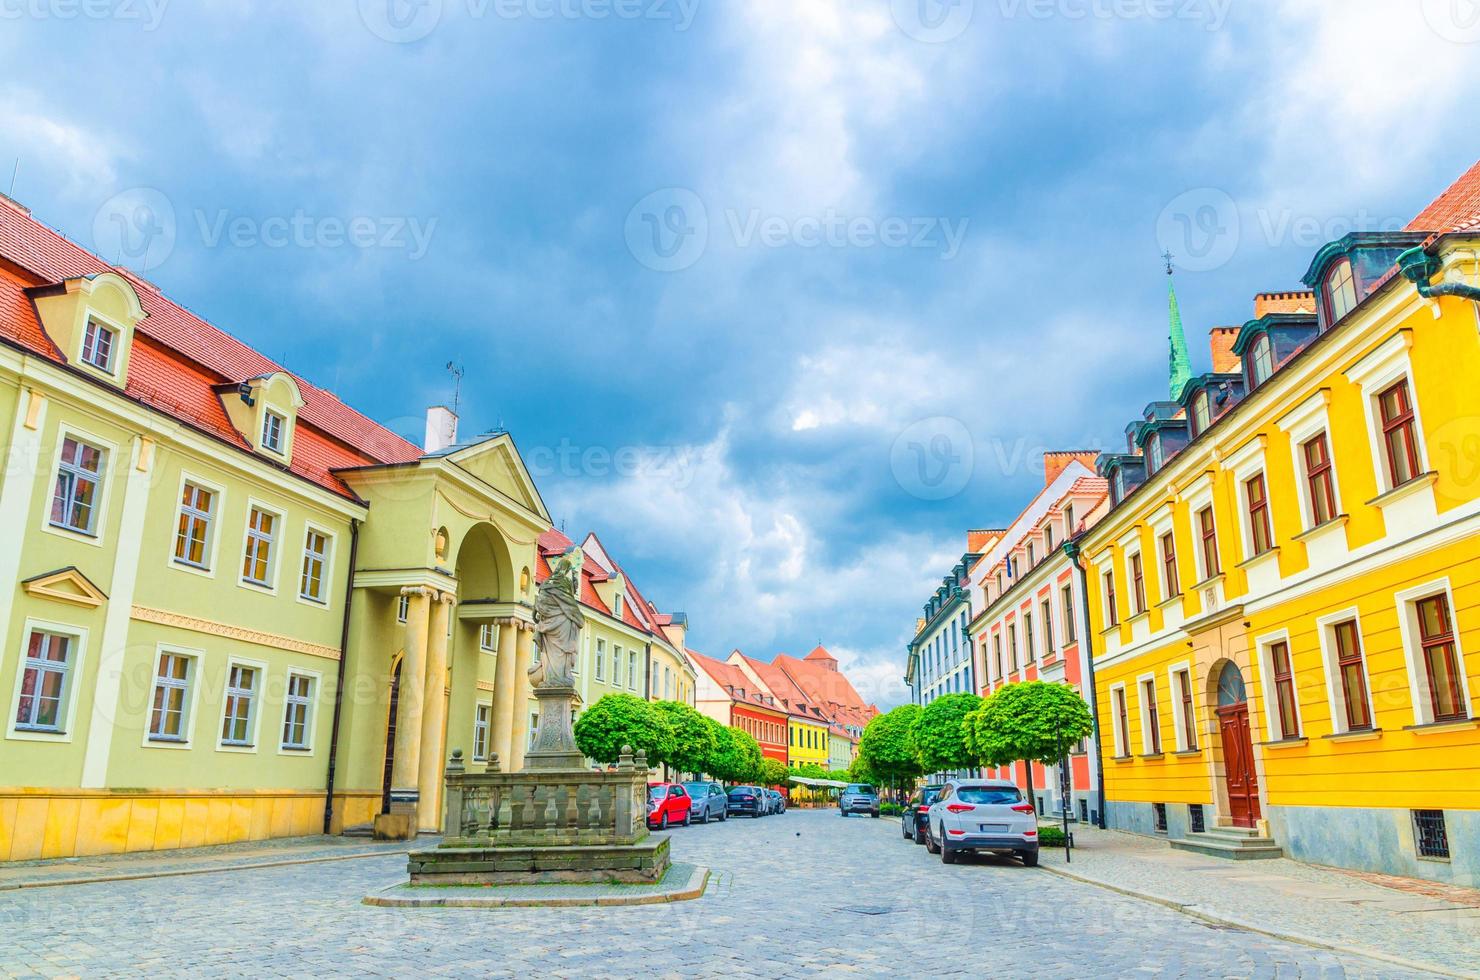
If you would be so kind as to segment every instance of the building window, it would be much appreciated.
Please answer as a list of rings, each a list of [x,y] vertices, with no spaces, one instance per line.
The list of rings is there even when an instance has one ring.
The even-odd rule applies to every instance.
[[[481,652],[492,653],[496,651],[496,637],[497,625],[490,623],[479,624],[478,633],[478,645]]]
[[[537,734],[538,722],[538,711],[533,709],[529,711],[527,742],[527,748],[533,748]]]
[[[475,712],[473,746],[473,755],[474,761],[487,761],[488,753],[491,712],[491,705],[480,703],[476,707]]]
[[[183,487],[174,551],[174,560],[196,568],[207,569],[210,561],[209,553],[215,496],[213,492],[188,482]]]
[[[1378,397],[1382,428],[1384,450],[1391,486],[1397,487],[1417,477],[1421,472],[1415,428],[1415,417],[1408,385],[1405,378],[1381,392]]]
[[[1036,564],[1034,543],[1030,541],[1026,545],[1026,551],[1027,567],[1031,570]]]
[[[1189,829],[1191,833],[1204,833],[1206,828],[1204,808],[1202,804],[1189,804],[1188,808],[1189,814]]]
[[[1064,512],[1064,519],[1065,537],[1069,538],[1073,537],[1075,531],[1074,514],[1074,507],[1072,502],[1065,503]]]
[[[993,635],[994,647],[995,673],[996,679],[1000,680],[1004,677],[1002,638],[1001,634],[999,633]]]
[[[1023,627],[1025,663],[1033,663],[1036,657],[1032,616],[1031,612],[1023,612]]]
[[[1137,551],[1131,554],[1129,558],[1134,613],[1138,615],[1146,611],[1146,602],[1144,576],[1141,554]]]
[[[1356,620],[1348,620],[1336,624],[1333,630],[1337,657],[1337,669],[1339,682],[1336,686],[1342,698],[1346,730],[1362,730],[1372,728],[1372,722],[1361,646]]]
[[[1051,657],[1055,649],[1052,624],[1052,614],[1051,601],[1047,597],[1041,601],[1040,607],[1042,627],[1044,636],[1045,657]]]
[[[1423,663],[1433,721],[1451,721],[1468,717],[1467,703],[1464,697],[1452,619],[1447,596],[1439,594],[1416,603]]]
[[[1122,758],[1129,756],[1129,734],[1127,704],[1125,688],[1122,686],[1112,689],[1112,699],[1114,703],[1114,729],[1115,755]]]
[[[1326,295],[1328,310],[1328,324],[1336,324],[1355,306],[1357,301],[1354,277],[1350,261],[1344,258],[1334,265],[1326,280]]]
[[[1114,576],[1112,571],[1106,571],[1103,576],[1103,580],[1106,609],[1106,620],[1110,628],[1118,625],[1118,617],[1117,600],[1115,588]]]
[[[1061,602],[1063,613],[1063,631],[1066,645],[1076,642],[1077,634],[1072,585],[1066,585],[1061,588]]]
[[[1162,803],[1153,803],[1154,831],[1158,833],[1166,833],[1168,828],[1166,804]]]
[[[1273,362],[1272,345],[1267,334],[1262,334],[1255,340],[1250,354],[1251,388],[1255,387],[1267,380],[1272,374],[1274,369]]]
[[[1211,506],[1204,508],[1198,512],[1198,519],[1200,539],[1205,578],[1210,578],[1221,573],[1218,553],[1215,524]]]
[[[1182,724],[1182,744],[1178,747],[1182,751],[1193,751],[1198,750],[1197,729],[1190,674],[1189,670],[1183,669],[1176,672],[1178,705]]]
[[[292,750],[307,750],[309,746],[310,719],[314,682],[312,676],[290,673],[285,696],[285,710],[282,740],[282,748]]]
[[[1322,432],[1302,445],[1313,527],[1322,525],[1333,519],[1337,512],[1334,484],[1333,469],[1326,433]]]
[[[1007,641],[1010,669],[1011,673],[1016,673],[1019,667],[1018,658],[1017,629],[1016,623],[1008,624],[1008,637]]]
[[[1054,546],[1054,536],[1052,523],[1046,525],[1043,532],[1045,555],[1051,552]]]
[[[615,595],[613,609],[615,618],[622,619],[622,595],[619,593]]]
[[[16,729],[54,733],[63,733],[72,672],[74,638],[67,635],[34,629],[30,634],[21,680],[15,722]]]
[[[1117,467],[1114,473],[1113,480],[1114,502],[1118,504],[1125,496],[1125,487],[1123,470]]]
[[[1193,400],[1193,436],[1200,434],[1208,428],[1211,422],[1209,397],[1207,391],[1198,391]]]
[[[300,587],[300,597],[318,603],[325,603],[324,576],[328,545],[328,536],[321,532],[310,528],[306,531]]]
[[[1164,460],[1161,441],[1158,433],[1153,432],[1148,439],[1148,453],[1150,464],[1150,472],[1153,473],[1157,471],[1163,466]]]
[[[606,653],[605,640],[598,638],[595,642],[595,655],[594,659],[595,675],[596,679],[600,681],[605,679],[605,669],[604,664]]]
[[[1264,475],[1260,473],[1245,481],[1246,503],[1250,526],[1250,543],[1253,557],[1269,552],[1272,546],[1272,533],[1270,524],[1268,500]]]
[[[1168,531],[1160,537],[1161,560],[1163,573],[1164,597],[1170,599],[1181,595],[1181,589],[1178,574],[1174,540],[1172,532]]]
[[[113,373],[114,355],[117,337],[117,332],[90,317],[85,328],[81,354],[81,361],[107,373]]]
[[[611,682],[613,686],[620,686],[621,682],[621,660],[622,648],[614,644],[612,648],[611,657]]]
[[[271,588],[271,571],[277,519],[276,515],[253,506],[250,511],[242,575],[244,582]]]
[[[1162,752],[1159,727],[1159,710],[1156,694],[1154,678],[1146,678],[1141,681],[1141,695],[1143,710],[1143,735],[1142,739],[1143,751],[1149,755],[1158,755]]]
[[[101,475],[105,454],[104,450],[67,436],[63,442],[55,486],[50,519],[51,525],[86,534],[94,534],[96,525],[96,511],[101,485]]]
[[[271,451],[281,454],[283,450],[283,439],[286,420],[283,416],[268,409],[264,414],[262,437],[262,446]]]
[[[1275,696],[1280,739],[1299,738],[1300,732],[1297,701],[1291,663],[1287,642],[1281,641],[1270,646],[1270,667],[1275,689]]]
[[[161,653],[157,667],[148,738],[153,741],[183,742],[187,740],[187,715],[193,658],[176,653]]]
[[[1444,812],[1441,810],[1414,810],[1412,813],[1417,856],[1421,858],[1447,860],[1451,857]]]
[[[230,667],[224,706],[221,742],[225,745],[248,747],[252,745],[252,726],[257,668],[232,663]]]
[[[638,655],[636,650],[629,650],[628,655],[628,685],[629,689],[637,689],[639,679],[638,660]]]
[[[409,595],[402,594],[398,598],[396,618],[399,623],[403,624],[407,623],[409,614]]]

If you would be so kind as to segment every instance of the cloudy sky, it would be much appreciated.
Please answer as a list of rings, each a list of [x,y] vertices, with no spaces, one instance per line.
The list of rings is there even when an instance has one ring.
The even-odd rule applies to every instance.
[[[463,432],[510,428],[556,517],[574,537],[593,527],[659,606],[687,610],[698,649],[768,656],[828,644],[870,698],[901,700],[904,649],[921,603],[964,548],[964,529],[1007,522],[1039,486],[1043,449],[1113,446],[1126,421],[1166,389],[1164,248],[1172,251],[1196,369],[1206,366],[1205,329],[1247,319],[1254,291],[1295,287],[1316,247],[1352,229],[1401,225],[1476,157],[1460,121],[1480,96],[1480,11],[1467,1],[1011,0],[330,0],[320,3],[21,0],[0,5],[0,181],[42,221],[158,282],[171,296],[398,430],[419,436],[424,407],[452,397],[447,362],[463,364]]]

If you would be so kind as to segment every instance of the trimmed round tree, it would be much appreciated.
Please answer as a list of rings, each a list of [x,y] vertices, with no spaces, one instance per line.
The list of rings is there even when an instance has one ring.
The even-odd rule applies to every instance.
[[[587,757],[606,764],[616,762],[624,745],[645,752],[649,767],[664,763],[675,749],[674,730],[665,716],[655,711],[648,702],[630,694],[609,694],[602,697],[580,715],[573,728],[578,747]]]
[[[978,764],[976,757],[966,744],[965,718],[982,705],[982,697],[968,692],[944,694],[923,707],[909,730],[908,740],[924,774],[971,768]]]
[[[921,775],[920,763],[910,744],[909,732],[921,710],[920,705],[906,704],[895,708],[870,720],[860,740],[859,759],[875,778],[896,787],[912,782]]]
[[[1074,743],[1095,733],[1090,708],[1081,696],[1068,685],[1035,680],[1005,685],[984,699],[980,707],[965,719],[968,749],[986,766],[1008,766],[1020,761],[1026,764],[1028,797],[1034,796],[1031,762],[1056,765]]]
[[[786,782],[788,775],[788,771],[786,765],[778,760],[765,756],[760,763],[759,772],[759,780],[762,785],[770,787],[780,786]]]
[[[703,772],[715,749],[715,724],[688,704],[675,701],[658,701],[651,705],[652,709],[667,721],[674,734],[674,747],[664,762],[681,774],[698,774]]]

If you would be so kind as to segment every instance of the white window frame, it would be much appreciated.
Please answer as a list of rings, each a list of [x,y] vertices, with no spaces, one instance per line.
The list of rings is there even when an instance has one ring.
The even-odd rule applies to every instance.
[[[606,643],[604,638],[596,637],[595,642],[594,667],[595,680],[604,682],[606,677],[605,663],[606,653]]]
[[[396,622],[403,625],[407,624],[409,617],[409,603],[410,599],[409,595],[403,593],[398,596],[396,604]]]
[[[491,748],[491,737],[492,705],[491,701],[480,700],[475,703],[474,720],[473,718],[472,759],[476,762],[487,762]]]
[[[1431,466],[1426,444],[1417,388],[1413,379],[1409,353],[1412,343],[1412,332],[1404,329],[1388,339],[1346,371],[1344,375],[1361,389],[1370,452],[1380,496],[1396,489],[1392,484],[1382,432],[1381,414],[1377,402],[1379,395],[1397,382],[1406,380],[1414,417],[1414,431],[1419,474],[1428,472]]]
[[[297,601],[314,608],[327,609],[332,605],[332,588],[335,552],[336,552],[336,535],[325,527],[306,521],[303,532],[303,542],[298,573]],[[303,570],[309,558],[308,541],[310,533],[322,536],[324,540],[324,551],[321,557],[322,567],[320,577],[321,590],[323,595],[322,599],[315,599],[303,594]],[[449,617],[449,626],[453,617]]]
[[[262,661],[239,657],[230,657],[222,680],[220,708],[216,733],[216,751],[240,754],[256,754],[260,745],[260,729],[264,694],[267,680],[267,664]],[[245,745],[226,741],[224,735],[227,700],[231,691],[231,668],[236,666],[253,669],[255,673],[248,722],[250,733],[250,745]]]
[[[169,568],[214,579],[219,563],[219,542],[227,495],[224,487],[187,470],[182,470],[175,497],[174,522],[170,531],[170,540],[165,552],[165,562]],[[183,502],[184,490],[188,484],[213,494],[213,508],[208,522],[205,546],[205,566],[197,566],[175,556],[175,549],[178,538],[178,520],[184,508]]]
[[[527,708],[528,714],[528,720],[527,741],[526,750],[533,748],[537,734],[538,720],[538,709],[534,707]]]
[[[113,482],[110,478],[119,458],[117,444],[69,424],[64,423],[58,427],[49,479],[45,487],[41,517],[41,530],[73,541],[85,542],[100,548],[104,542],[104,526],[107,520],[109,498]],[[98,490],[93,512],[92,530],[83,531],[52,523],[50,517],[54,503],[57,481],[61,473],[62,457],[65,442],[68,438],[100,450],[103,454],[98,471]]]
[[[76,729],[76,713],[82,673],[86,665],[85,658],[88,632],[86,628],[28,616],[24,622],[21,634],[14,682],[6,722],[6,738],[11,740],[71,743]],[[17,727],[16,721],[23,680],[27,664],[30,636],[37,631],[65,636],[71,639],[72,654],[68,663],[65,677],[60,731],[38,730]]]
[[[277,595],[281,579],[280,566],[287,527],[286,516],[282,509],[273,507],[260,500],[249,497],[244,517],[241,547],[238,554],[239,566],[236,570],[236,580],[238,587],[255,592]],[[276,526],[271,539],[268,564],[269,582],[265,585],[246,578],[244,565],[251,536],[251,515],[254,510],[259,510],[274,517]]]
[[[1272,647],[1281,643],[1285,644],[1291,665],[1291,679],[1296,695],[1294,702],[1296,737],[1305,737],[1306,728],[1300,703],[1298,679],[1295,670],[1295,656],[1288,629],[1284,628],[1256,637],[1255,647],[1260,677],[1260,685],[1264,701],[1266,739],[1272,742],[1284,740],[1279,719],[1279,702],[1272,656]]]
[[[198,711],[199,692],[201,687],[200,674],[205,655],[203,649],[184,647],[167,643],[161,643],[156,646],[148,701],[145,706],[142,745],[148,749],[187,750],[193,747]],[[152,728],[153,698],[160,684],[159,675],[162,662],[166,656],[180,657],[188,661],[187,676],[185,682],[184,713],[181,738],[153,735]]]
[[[286,456],[286,449],[288,442],[288,416],[269,407],[264,407],[262,419],[262,429],[260,435],[260,443],[262,448],[279,456]],[[271,424],[275,419],[278,424],[276,430],[276,445],[269,444],[269,434]]]
[[[1373,732],[1379,728],[1373,700],[1373,691],[1370,678],[1370,660],[1366,634],[1362,627],[1358,608],[1353,606],[1316,618],[1316,626],[1324,670],[1327,698],[1333,734],[1345,734],[1351,731],[1348,725],[1345,699],[1339,673],[1338,652],[1334,632],[1335,625],[1348,621],[1354,621],[1361,650],[1361,661],[1368,712]]]
[[[322,679],[321,672],[291,666],[286,675],[287,679],[283,687],[281,724],[279,728],[278,754],[299,757],[311,757],[315,755],[315,738]],[[294,704],[303,704],[305,708],[304,725],[304,743],[301,747],[289,746],[285,740],[288,710]],[[290,694],[292,681],[295,677],[309,680],[309,693],[306,700]]]
[[[83,332],[79,342],[78,355],[78,363],[110,378],[117,378],[119,365],[122,359],[120,348],[126,335],[125,329],[108,318],[90,309],[86,313]],[[109,357],[106,366],[87,359],[85,353],[87,346],[87,331],[94,326],[111,334],[109,346]]]
[[[1419,601],[1441,594],[1445,596],[1448,605],[1459,672],[1460,685],[1467,716],[1470,720],[1476,717],[1470,690],[1456,606],[1449,577],[1445,576],[1395,593],[1395,600],[1413,710],[1414,725],[1425,725],[1434,723],[1427,673],[1422,657],[1421,634],[1416,606]],[[1465,720],[1457,719],[1452,722],[1461,725]]]
[[[1174,742],[1178,753],[1195,751],[1183,717],[1181,695],[1178,678],[1181,673],[1186,672],[1189,697],[1192,702],[1194,722],[1198,716],[1197,690],[1194,673],[1190,659],[1171,664],[1167,669],[1167,674],[1169,697],[1169,706],[1173,713]]]
[[[1265,459],[1265,439],[1262,434],[1249,441],[1228,457],[1225,465],[1235,481],[1236,513],[1240,534],[1242,562],[1248,562],[1260,558],[1266,559],[1278,553],[1279,544],[1274,521],[1272,492]],[[1264,476],[1266,506],[1268,510],[1271,547],[1260,555],[1254,554],[1252,526],[1249,513],[1247,482],[1260,475]]]
[[[1156,682],[1156,673],[1147,671],[1137,677],[1138,706],[1141,723],[1141,743],[1142,755],[1152,755],[1151,734],[1151,709],[1153,703],[1159,704]],[[1145,685],[1150,682],[1152,703],[1147,701]],[[1157,729],[1158,743],[1160,740],[1160,732],[1158,724]],[[1165,746],[1161,745],[1160,751],[1165,752]]]
[[[1345,513],[1328,410],[1330,395],[1329,389],[1320,389],[1277,422],[1278,426],[1289,437],[1292,461],[1303,531],[1317,530],[1309,484],[1304,446],[1319,435],[1325,434],[1328,454],[1332,462],[1331,473],[1335,510],[1332,519],[1320,529],[1341,523]]]
[[[628,686],[629,690],[637,690],[638,686],[638,650],[634,648],[628,648]]]
[[[1126,692],[1126,683],[1120,682],[1109,687],[1112,736],[1115,758],[1127,758],[1129,754],[1129,707]],[[1119,708],[1123,703],[1126,707],[1123,729]]]
[[[497,653],[497,634],[499,627],[498,623],[486,622],[478,624],[478,644],[480,652],[491,654]]]
[[[623,666],[622,655],[622,648],[619,644],[613,643],[611,647],[611,671],[610,684],[614,687],[621,688],[621,671]]]
[[[1123,577],[1128,612],[1127,621],[1135,619],[1149,612],[1153,604],[1146,586],[1145,559],[1140,543],[1139,529],[1136,530],[1136,545],[1122,548],[1122,554],[1124,578]],[[1143,605],[1141,609],[1136,608],[1135,586],[1131,558],[1140,557],[1142,570],[1142,595]]]

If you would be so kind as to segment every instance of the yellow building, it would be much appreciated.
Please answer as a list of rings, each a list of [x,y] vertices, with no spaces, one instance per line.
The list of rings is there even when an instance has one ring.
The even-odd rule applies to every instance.
[[[1319,251],[1305,277],[1311,293],[1260,294],[1253,318],[1234,334],[1213,332],[1214,372],[1187,382],[1176,402],[1154,402],[1128,430],[1126,453],[1102,456],[1099,468],[1111,482],[1113,510],[1079,541],[1087,580],[1109,825],[1169,837],[1210,854],[1241,848],[1320,863],[1468,883],[1480,876],[1480,731],[1474,698],[1480,684],[1480,393],[1479,289],[1437,285],[1480,282],[1474,210],[1479,164],[1402,232],[1351,234]]]

